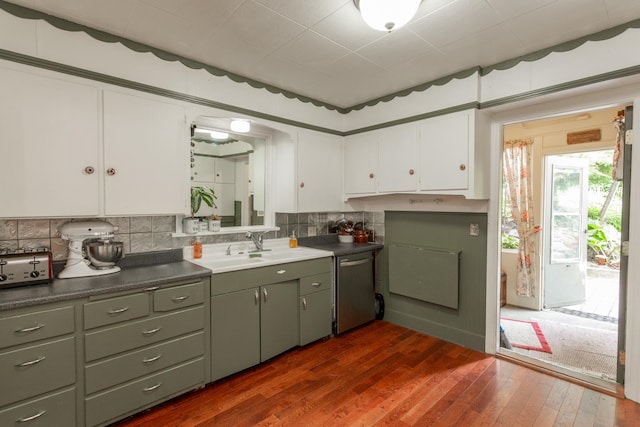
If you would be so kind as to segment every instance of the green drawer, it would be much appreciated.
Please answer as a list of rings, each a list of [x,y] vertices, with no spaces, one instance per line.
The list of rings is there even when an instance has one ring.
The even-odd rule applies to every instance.
[[[323,273],[315,275],[300,278],[300,295],[304,295],[322,290],[327,290],[331,288],[332,278],[332,273]]]
[[[84,304],[84,328],[89,329],[147,316],[150,312],[149,301],[149,294],[145,292],[120,297],[112,298]]]
[[[169,311],[199,304],[203,304],[205,298],[204,285],[201,281],[196,283],[188,284],[168,288],[155,291],[153,295],[153,305],[154,311],[161,312]]]
[[[75,353],[74,336],[42,344],[36,345],[0,354],[0,406],[6,405],[15,402],[75,383]]]
[[[74,332],[74,311],[72,306],[33,312],[25,312],[24,314],[14,315],[0,319],[0,349],[28,343],[43,339],[50,338]]]
[[[88,362],[123,352],[153,344],[185,334],[202,330],[205,324],[204,313],[204,308],[200,306],[142,320],[130,322],[126,324],[91,332],[85,334],[85,360]]]
[[[90,394],[161,370],[204,355],[204,333],[201,332],[153,346],[117,357],[91,364],[85,367],[85,393]]]
[[[160,402],[175,395],[204,384],[204,360],[201,358],[121,386],[104,393],[100,393],[86,399],[85,410],[86,425],[91,426],[107,424],[144,408]]]
[[[72,426],[76,425],[75,418],[76,413],[75,408],[75,388],[70,388],[20,405],[0,410],[0,426],[7,426],[49,427],[55,426]]]
[[[302,277],[331,271],[332,267],[332,262],[330,257],[317,259],[259,267],[236,271],[216,274],[212,274],[212,280],[211,291],[212,295],[218,295],[241,290],[253,287],[294,280]]]

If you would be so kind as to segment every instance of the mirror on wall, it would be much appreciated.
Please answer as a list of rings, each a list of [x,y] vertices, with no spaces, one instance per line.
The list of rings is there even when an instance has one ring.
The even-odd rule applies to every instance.
[[[203,202],[195,217],[209,217],[215,215],[221,218],[221,227],[264,225],[266,142],[264,138],[243,134],[229,132],[212,126],[202,119],[191,126],[191,185],[212,188],[217,198],[214,207],[209,207]]]

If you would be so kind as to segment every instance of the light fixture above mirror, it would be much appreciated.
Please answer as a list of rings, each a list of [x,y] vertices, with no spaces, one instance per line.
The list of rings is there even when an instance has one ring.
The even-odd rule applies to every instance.
[[[390,32],[398,29],[408,23],[415,15],[422,0],[353,0],[354,4],[359,10],[364,21],[372,28],[379,31],[385,31]]]
[[[250,123],[248,120],[238,119],[233,119],[230,124],[230,129],[234,132],[242,133],[246,133],[250,131],[251,127]]]

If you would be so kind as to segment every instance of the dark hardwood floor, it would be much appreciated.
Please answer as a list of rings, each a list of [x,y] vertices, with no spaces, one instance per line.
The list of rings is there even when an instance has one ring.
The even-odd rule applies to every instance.
[[[118,427],[205,426],[280,426],[370,426],[379,425],[402,426],[633,426],[640,425],[640,404],[598,392],[534,370],[382,321],[375,322],[342,335],[293,350],[259,366],[214,383],[201,390],[187,394],[120,423]]]

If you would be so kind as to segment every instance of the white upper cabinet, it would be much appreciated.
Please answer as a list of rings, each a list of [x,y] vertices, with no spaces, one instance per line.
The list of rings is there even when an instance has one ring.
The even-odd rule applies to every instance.
[[[98,90],[89,86],[11,70],[0,69],[0,181],[2,185],[2,200],[0,204],[0,217],[85,216],[99,214],[99,171],[101,167],[98,148],[99,141],[98,128]]]
[[[486,182],[488,178],[484,167],[487,163],[488,157],[489,128],[486,124],[484,115],[476,110],[467,110],[425,120],[419,123],[420,190],[431,193],[463,195],[468,198],[475,199],[487,198]]]
[[[185,213],[188,209],[189,192],[188,187],[188,156],[189,132],[185,120],[185,112],[181,106],[153,98],[104,91],[104,165],[107,175],[105,179],[105,215],[152,215],[178,213]]]
[[[471,199],[488,199],[488,173],[487,169],[489,152],[489,127],[486,115],[476,110],[468,110],[346,137],[345,144],[344,193],[347,198],[394,193],[459,195]],[[377,167],[372,164],[377,157]]]
[[[297,156],[297,212],[311,212],[341,210],[342,206],[342,164],[342,149],[343,141],[342,137],[309,131],[302,131],[298,133]]]
[[[376,136],[369,133],[359,134],[346,137],[344,143],[344,190],[347,195],[367,195],[377,192],[378,154],[378,141]]]
[[[468,188],[469,178],[469,159],[470,123],[473,119],[468,112],[459,112],[444,116],[441,116],[423,121],[419,126],[419,154],[421,174],[420,185],[420,190],[428,191],[451,190],[462,190]]]
[[[235,179],[236,172],[235,170],[236,166],[236,162],[228,159],[216,158],[215,161],[215,176],[214,183],[220,183],[235,184]]]
[[[415,123],[411,123],[387,128],[376,132],[379,142],[378,190],[382,193],[403,192],[415,192],[418,188],[418,181],[417,136],[416,127]]]

